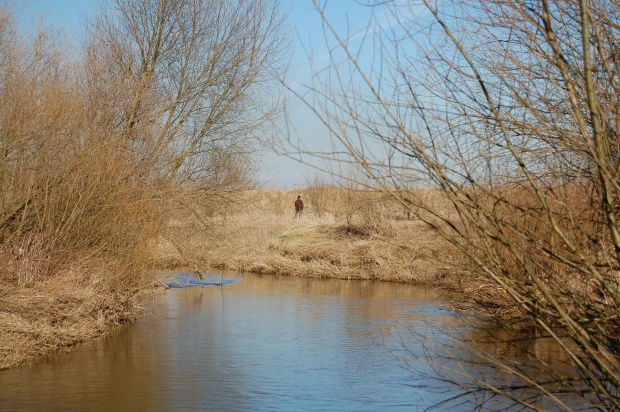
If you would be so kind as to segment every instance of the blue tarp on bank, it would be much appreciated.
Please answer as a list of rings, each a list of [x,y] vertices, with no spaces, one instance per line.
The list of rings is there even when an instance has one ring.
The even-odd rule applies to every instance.
[[[161,280],[165,285],[171,288],[181,288],[203,286],[223,286],[235,283],[239,281],[238,279],[232,279],[212,274],[206,275],[203,274],[204,279],[200,279],[198,275],[191,273],[177,272]]]

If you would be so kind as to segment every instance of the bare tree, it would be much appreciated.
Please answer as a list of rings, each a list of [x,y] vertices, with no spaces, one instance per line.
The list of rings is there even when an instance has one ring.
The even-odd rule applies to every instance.
[[[88,22],[89,34],[86,46],[90,58],[87,71],[104,93],[112,98],[104,103],[114,105],[112,121],[119,130],[121,146],[135,155],[137,161],[150,163],[163,169],[168,177],[207,181],[221,170],[223,152],[238,156],[251,153],[257,149],[256,143],[271,118],[279,108],[279,88],[273,75],[282,76],[285,66],[286,39],[283,33],[285,16],[279,1],[219,0],[116,0],[109,2],[101,2],[99,14]],[[237,177],[248,177],[248,172]]]
[[[527,376],[527,386],[536,390],[539,397],[561,402],[553,395],[565,390],[580,395],[598,409],[620,409],[620,293],[620,235],[618,227],[620,200],[618,115],[619,111],[620,29],[618,19],[620,4],[615,0],[450,1],[422,2],[370,2],[377,9],[364,33],[342,33],[332,26],[319,1],[313,1],[324,20],[331,61],[329,70],[317,70],[310,89],[314,100],[307,103],[330,129],[336,150],[318,155],[338,162],[359,164],[368,177],[467,256],[469,272],[490,279],[504,291],[508,303],[543,335],[555,338],[582,379],[577,380],[551,369],[543,381]],[[437,208],[427,202],[415,187],[435,188],[451,207]],[[508,389],[479,384],[478,389],[501,394],[528,407],[536,406]]]
[[[178,204],[169,210],[179,211],[178,206],[186,207],[196,219],[210,204],[237,201],[240,190],[254,186],[260,163],[259,153],[270,131],[271,119],[279,112],[282,86],[277,79],[285,75],[287,60],[286,14],[280,0],[114,0],[100,2],[98,14],[87,21],[88,34],[83,45],[87,58],[84,64],[85,83],[95,92],[90,101],[92,113],[99,113],[99,129],[106,128],[127,160],[143,171],[157,171],[147,184],[173,183],[165,197],[172,198],[175,190]],[[163,235],[187,241],[187,227],[180,231],[170,228]],[[209,219],[197,219],[191,230],[202,231],[208,230]]]

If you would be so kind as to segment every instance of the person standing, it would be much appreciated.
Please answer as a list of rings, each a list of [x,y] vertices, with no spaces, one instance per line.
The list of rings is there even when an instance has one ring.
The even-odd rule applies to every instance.
[[[303,211],[304,205],[304,204],[300,196],[299,195],[295,202],[295,213],[294,218],[296,218],[301,219]]]

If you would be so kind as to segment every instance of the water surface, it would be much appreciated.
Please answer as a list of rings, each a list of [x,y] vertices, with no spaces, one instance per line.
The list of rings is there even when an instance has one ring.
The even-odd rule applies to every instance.
[[[425,362],[425,353],[453,344],[448,337],[479,333],[467,328],[436,292],[407,285],[359,281],[325,280],[234,274],[207,276],[204,283],[212,286],[186,288],[182,280],[151,306],[146,317],[103,340],[79,346],[70,353],[53,355],[36,364],[0,372],[0,410],[132,410],[141,411],[194,410],[337,410],[342,411],[421,410],[434,405],[440,410],[469,409],[472,405],[440,404],[456,394],[454,386],[436,377],[437,369]],[[497,400],[489,406],[499,409],[503,403]]]

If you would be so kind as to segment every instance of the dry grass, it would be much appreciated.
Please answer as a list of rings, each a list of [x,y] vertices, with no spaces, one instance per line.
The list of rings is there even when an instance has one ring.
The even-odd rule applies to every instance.
[[[258,214],[231,221],[213,237],[194,236],[195,247],[188,246],[184,257],[179,255],[176,259],[181,263],[195,262],[209,266],[259,273],[269,273],[318,277],[330,277],[356,279],[372,279],[406,281],[424,283],[430,278],[441,276],[447,269],[447,265],[440,263],[438,245],[431,245],[430,233],[414,222],[401,222],[398,227],[405,233],[417,233],[428,238],[414,240],[420,243],[406,242],[410,239],[398,238],[391,240],[366,234],[351,226],[328,222],[323,219],[311,218],[295,221],[290,217],[263,216]]]
[[[92,262],[82,265],[75,262],[72,266],[27,288],[0,278],[0,370],[28,361],[34,360],[51,351],[70,348],[77,343],[101,336],[110,330],[111,326],[124,323],[135,318],[141,309],[136,302],[136,288],[115,288],[100,267]]]
[[[382,200],[372,193],[356,193],[357,197],[368,199],[368,203],[361,202],[354,215],[342,213],[342,203],[351,197],[343,189],[332,188],[321,194],[324,201],[319,214],[315,211],[312,202],[307,202],[302,220],[293,220],[293,204],[298,192],[282,190],[261,190],[247,193],[237,209],[226,211],[225,216],[205,212],[209,217],[196,218],[195,213],[177,214],[172,231],[160,241],[155,252],[160,265],[168,267],[217,268],[248,272],[310,277],[321,277],[404,282],[438,288],[453,294],[462,309],[486,308],[495,315],[507,316],[515,313],[506,294],[486,278],[477,277],[465,270],[465,263],[457,251],[419,220],[411,219],[387,199]],[[438,206],[441,201],[436,194],[422,189],[420,195],[436,199]]]

